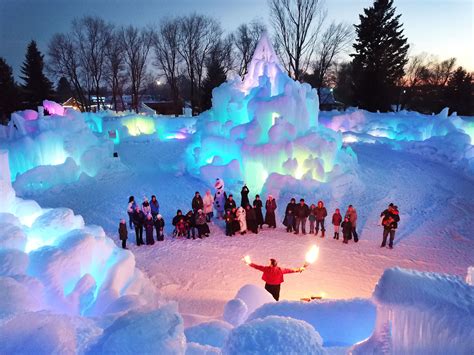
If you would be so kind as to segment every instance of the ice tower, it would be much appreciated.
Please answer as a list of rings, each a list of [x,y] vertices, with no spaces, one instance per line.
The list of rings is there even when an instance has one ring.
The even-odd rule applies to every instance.
[[[213,90],[212,108],[199,116],[197,126],[197,132],[187,151],[186,159],[189,172],[211,182],[218,176],[225,178],[229,183],[243,181],[255,192],[260,192],[269,177],[285,176],[296,180],[307,179],[326,183],[334,174],[340,174],[352,168],[355,156],[351,150],[343,149],[341,134],[318,125],[319,104],[317,91],[307,84],[292,80],[281,65],[268,37],[265,33],[259,41],[244,79],[237,78],[226,82]]]

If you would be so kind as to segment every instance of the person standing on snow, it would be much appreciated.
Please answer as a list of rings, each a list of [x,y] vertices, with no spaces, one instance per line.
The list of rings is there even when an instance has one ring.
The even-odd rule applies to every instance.
[[[206,194],[203,199],[203,203],[204,207],[203,210],[206,215],[206,218],[207,222],[210,222],[212,217],[213,217],[213,209],[214,199],[212,195],[210,190],[208,190],[207,189]]]
[[[124,219],[121,219],[118,230],[120,240],[122,241],[122,247],[123,249],[127,249],[126,245],[127,237],[128,239],[128,234],[126,222]]]
[[[143,239],[143,229],[145,218],[145,216],[139,206],[136,206],[135,212],[133,213],[132,218],[133,223],[135,227],[136,241],[137,246],[144,244]]]
[[[263,227],[264,222],[262,210],[263,207],[263,203],[258,194],[255,196],[255,200],[253,201],[253,205],[255,212],[257,225],[262,229]]]
[[[383,228],[384,226],[383,233],[383,240],[381,246],[385,248],[388,235],[390,234],[389,247],[391,249],[393,249],[393,242],[395,237],[395,233],[398,226],[398,223],[400,220],[398,209],[399,208],[392,203],[390,203],[387,209],[381,213],[380,217],[383,217],[382,222]]]
[[[256,219],[255,209],[253,208],[249,205],[247,205],[246,208],[246,215],[247,229],[253,233],[258,234],[258,227]]]
[[[248,197],[249,191],[249,190],[245,183],[241,191],[241,208],[242,206],[245,210],[247,205],[250,205],[250,202]]]
[[[150,205],[151,210],[151,214],[153,218],[153,220],[156,220],[157,216],[159,213],[159,204],[157,200],[155,195],[152,195]]]
[[[240,233],[241,235],[246,234],[247,228],[246,215],[246,211],[242,206],[238,208],[236,212],[236,217],[239,223],[240,231]]]
[[[210,233],[210,230],[207,224],[206,214],[205,214],[203,210],[199,209],[196,214],[195,222],[196,224],[196,228],[198,232],[198,238],[202,239],[203,236],[208,237]]]
[[[322,233],[321,238],[324,238],[325,234],[325,218],[327,215],[327,211],[322,201],[318,201],[318,202],[317,206],[315,210],[316,222],[316,226],[315,235],[317,235],[319,231],[319,227],[321,226],[321,229]]]
[[[342,220],[342,217],[338,208],[336,208],[335,212],[332,217],[332,222],[334,229],[334,235],[333,239],[339,239],[339,231]]]
[[[265,288],[273,297],[277,301],[279,301],[281,285],[284,281],[284,274],[300,272],[304,271],[306,269],[303,267],[290,269],[288,268],[282,268],[278,267],[277,260],[272,258],[269,266],[263,266],[252,263],[248,264],[250,267],[254,268],[263,272],[262,278],[265,282]]]
[[[164,239],[164,230],[165,222],[161,215],[159,213],[154,221],[154,225],[156,230],[157,237],[157,241],[163,241]]]
[[[284,224],[287,228],[286,231],[289,232],[296,231],[295,224],[295,213],[296,203],[295,198],[291,198],[290,203],[288,203],[285,212]]]
[[[129,223],[130,229],[133,229],[133,225],[132,216],[136,209],[137,205],[134,199],[134,196],[130,196],[129,199],[127,210],[127,211],[129,218]]]
[[[148,214],[145,220],[144,225],[145,225],[146,243],[148,245],[153,245],[154,243],[154,239],[153,234],[154,226],[153,219],[151,214]]]
[[[146,217],[149,214],[151,214],[151,208],[148,200],[145,196],[142,205],[142,210]]]
[[[271,228],[276,228],[276,222],[275,211],[277,207],[276,201],[275,200],[272,195],[269,195],[266,202],[265,207],[266,208],[265,223],[266,224]]]
[[[192,201],[192,209],[194,214],[196,214],[198,210],[203,210],[204,206],[203,200],[198,191],[196,191]]]
[[[348,240],[351,239],[352,229],[352,225],[350,221],[348,216],[347,215],[344,219],[344,220],[341,225],[343,236],[343,242],[344,244],[348,244]]]
[[[296,229],[294,233],[295,234],[299,234],[300,226],[301,225],[302,234],[306,235],[306,229],[305,231],[307,218],[309,215],[310,211],[308,206],[303,198],[301,198],[299,204],[295,207],[296,225]]]
[[[345,217],[348,217],[352,227],[352,231],[351,233],[354,239],[354,242],[358,243],[358,235],[356,231],[357,216],[357,212],[355,208],[351,205],[349,205],[345,215]]]

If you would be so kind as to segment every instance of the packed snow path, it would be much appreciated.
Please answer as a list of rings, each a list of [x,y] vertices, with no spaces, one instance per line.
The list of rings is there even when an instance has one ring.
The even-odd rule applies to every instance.
[[[474,264],[474,182],[443,165],[422,160],[419,156],[393,150],[383,145],[360,144],[353,147],[358,156],[360,183],[356,183],[340,201],[326,201],[330,216],[337,206],[344,212],[350,202],[356,207],[359,217],[358,223],[359,243],[346,245],[332,239],[332,229],[328,215],[326,238],[288,234],[281,225],[275,230],[266,229],[257,235],[251,234],[229,238],[225,236],[222,221],[211,225],[211,237],[201,240],[171,239],[149,246],[135,247],[135,232],[129,231],[129,248],[135,253],[138,265],[161,290],[164,298],[178,301],[181,313],[212,317],[221,316],[225,302],[232,298],[241,286],[247,283],[263,284],[260,272],[249,268],[240,260],[243,255],[250,255],[255,262],[266,264],[270,257],[277,258],[282,266],[295,267],[303,264],[305,252],[313,242],[320,246],[319,260],[302,274],[287,275],[282,288],[281,299],[297,299],[323,293],[330,298],[370,297],[376,283],[386,268],[396,266],[426,271],[451,273],[464,277],[468,266]],[[120,218],[127,218],[126,207],[129,195],[135,195],[137,201],[141,201],[144,195],[156,194],[167,225],[167,236],[171,231],[171,220],[177,209],[189,210],[194,192],[199,190],[203,195],[208,187],[193,177],[176,175],[176,166],[183,163],[181,158],[186,142],[169,141],[165,142],[124,142],[117,148],[122,161],[128,167],[127,171],[111,174],[100,179],[89,179],[33,197],[44,207],[69,207],[83,216],[87,224],[97,224],[103,226],[109,236],[117,240],[117,226]],[[382,229],[378,224],[380,213],[391,202],[397,203],[401,212],[401,221],[393,250],[380,248]],[[313,196],[304,196],[307,202],[316,204],[318,197],[316,192]],[[288,201],[278,201],[280,216]],[[240,203],[240,194],[236,193],[236,200]],[[251,191],[252,200],[255,193]]]

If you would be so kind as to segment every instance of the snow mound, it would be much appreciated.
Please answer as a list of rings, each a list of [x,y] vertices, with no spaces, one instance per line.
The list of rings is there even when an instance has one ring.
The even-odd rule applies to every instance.
[[[223,349],[223,354],[292,354],[296,353],[303,354],[325,354],[326,352],[322,347],[322,340],[320,336],[311,325],[303,321],[285,317],[271,316],[263,319],[257,319],[244,324],[232,330]]]
[[[192,343],[187,343],[187,345],[185,355],[217,355],[221,354],[221,349],[210,346],[207,346],[190,342]]]
[[[235,298],[227,302],[224,308],[223,319],[227,322],[235,326],[242,324],[245,320],[248,314],[248,308],[245,302],[239,298]]]
[[[318,124],[319,101],[317,91],[307,84],[292,80],[281,66],[268,37],[264,34],[259,42],[249,66],[249,71],[242,82],[240,78],[224,83],[213,90],[212,108],[199,116],[196,125],[196,133],[186,152],[187,168],[192,175],[197,176],[210,183],[219,175],[232,185],[244,180],[250,190],[256,193],[261,192],[270,174],[288,175],[297,180],[312,180],[326,183],[337,176],[353,170],[357,160],[352,150],[344,148],[341,134]]]
[[[103,335],[99,338],[97,343],[91,348],[90,353],[127,354],[137,353],[150,354],[184,354],[186,347],[186,340],[183,329],[183,321],[177,310],[177,306],[172,303],[152,311],[148,310],[132,311],[120,317],[109,327],[105,329]]]
[[[369,300],[357,299],[352,300],[341,300],[315,301],[307,303],[286,301],[264,305],[249,316],[248,321],[264,318],[268,316],[282,316],[302,320],[312,325],[324,340],[324,346],[349,346],[368,338],[372,333],[375,327],[376,311],[375,305]]]
[[[245,316],[245,320],[248,316],[248,315],[264,304],[276,302],[273,298],[263,287],[251,284],[248,284],[241,287],[237,293],[234,299],[239,299],[245,303],[248,312]]]
[[[187,341],[203,345],[207,345],[219,348],[223,347],[224,343],[228,336],[230,331],[233,327],[228,323],[223,321],[216,320],[197,325],[186,329],[185,333]]]
[[[474,286],[474,266],[470,266],[468,269],[468,272],[466,278],[466,283],[472,286]]]
[[[376,328],[370,339],[354,347],[354,353],[359,354],[387,351],[392,353],[415,354],[423,353],[436,354],[470,354],[474,353],[474,342],[468,340],[474,338],[474,288],[455,276],[409,270],[398,268],[392,268],[385,271],[378,283],[374,292],[373,298],[377,305],[377,313]]]

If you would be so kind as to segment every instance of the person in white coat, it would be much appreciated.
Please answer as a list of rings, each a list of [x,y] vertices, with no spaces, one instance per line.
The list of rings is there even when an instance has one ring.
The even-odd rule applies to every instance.
[[[210,190],[208,190],[207,189],[206,194],[203,199],[204,213],[205,213],[207,222],[210,222],[212,217],[213,217],[213,212],[214,198],[212,195]]]
[[[243,207],[239,207],[236,213],[237,219],[239,222],[240,228],[240,232],[242,235],[246,233],[247,229],[246,216],[246,212],[244,208]]]

